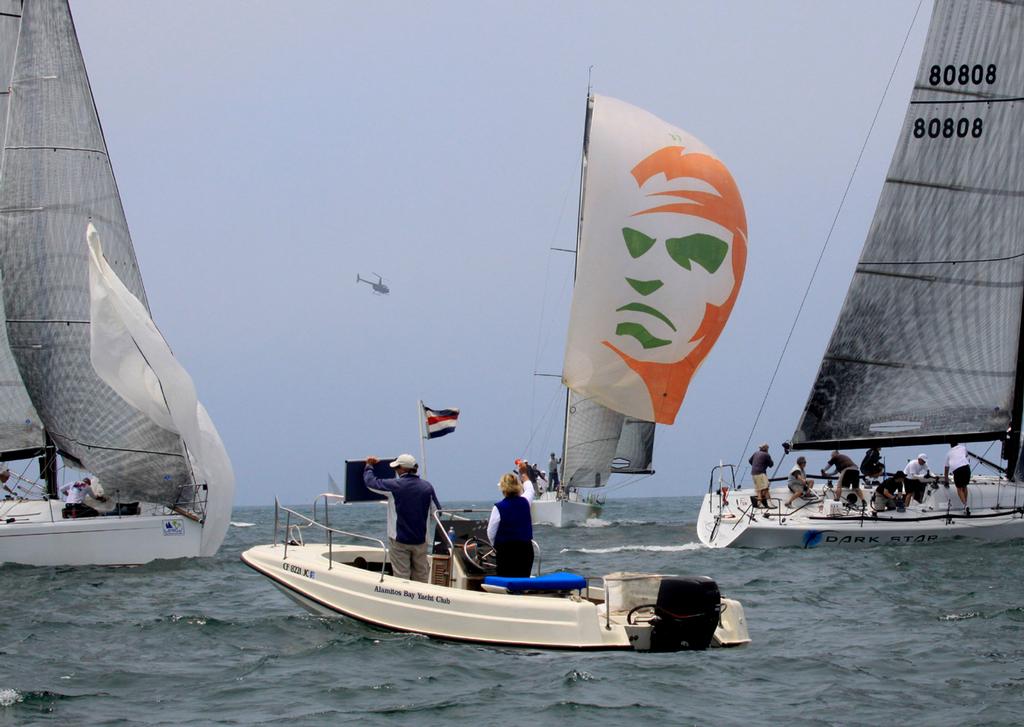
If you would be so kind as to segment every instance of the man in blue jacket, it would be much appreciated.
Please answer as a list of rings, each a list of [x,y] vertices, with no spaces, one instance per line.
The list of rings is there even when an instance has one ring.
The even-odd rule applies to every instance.
[[[433,486],[417,476],[418,463],[411,454],[403,454],[389,464],[397,474],[396,478],[382,479],[375,477],[372,467],[380,461],[378,457],[366,456],[366,467],[364,471],[364,481],[367,489],[387,496],[388,504],[387,525],[392,572],[395,577],[422,582],[428,582],[429,567],[427,533],[431,530],[429,526],[434,508],[440,508]]]

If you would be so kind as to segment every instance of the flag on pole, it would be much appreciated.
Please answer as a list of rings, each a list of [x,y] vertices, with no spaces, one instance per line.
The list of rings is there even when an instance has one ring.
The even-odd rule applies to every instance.
[[[434,410],[423,404],[423,413],[426,425],[425,430],[426,434],[425,438],[428,439],[440,437],[448,434],[454,431],[460,411],[458,408]]]

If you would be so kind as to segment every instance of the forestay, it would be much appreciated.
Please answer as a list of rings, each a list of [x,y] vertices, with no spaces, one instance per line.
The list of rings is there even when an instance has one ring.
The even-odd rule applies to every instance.
[[[585,149],[585,175],[577,269],[562,382],[572,390],[607,408],[641,420],[673,423],[692,377],[719,336],[735,302],[742,279],[746,256],[746,220],[740,195],[728,171],[707,147],[684,131],[641,109],[608,97],[593,96]]]
[[[860,261],[794,439],[799,447],[829,447],[871,442],[897,444],[998,439],[1004,435],[1021,392],[1016,389],[1024,269],[1024,3],[983,0],[937,0],[909,108]]]

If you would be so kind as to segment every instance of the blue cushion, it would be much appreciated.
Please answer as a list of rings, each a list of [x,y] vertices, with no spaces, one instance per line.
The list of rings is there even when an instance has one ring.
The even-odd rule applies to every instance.
[[[577,574],[566,572],[557,572],[531,578],[486,576],[483,582],[488,585],[505,588],[511,593],[518,593],[530,591],[552,591],[579,590],[586,587],[586,578]]]

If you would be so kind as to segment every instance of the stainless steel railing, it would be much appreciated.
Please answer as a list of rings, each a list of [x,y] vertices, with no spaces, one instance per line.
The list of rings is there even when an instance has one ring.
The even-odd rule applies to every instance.
[[[304,544],[303,531],[309,528],[317,528],[326,532],[329,565],[328,570],[333,569],[333,536],[336,534],[350,538],[369,541],[379,545],[383,555],[381,566],[380,580],[383,581],[389,554],[385,541],[374,537],[342,530],[329,525],[328,504],[329,498],[344,499],[331,493],[323,493],[314,502],[314,512],[312,518],[281,505],[275,496],[274,535],[274,545],[278,545],[278,533],[281,526],[281,513],[284,512],[284,534],[283,543],[284,547],[283,560],[287,560],[289,544]],[[316,518],[317,502],[320,497],[324,498],[324,523],[319,522]],[[292,517],[298,518],[299,522],[293,525]]]

